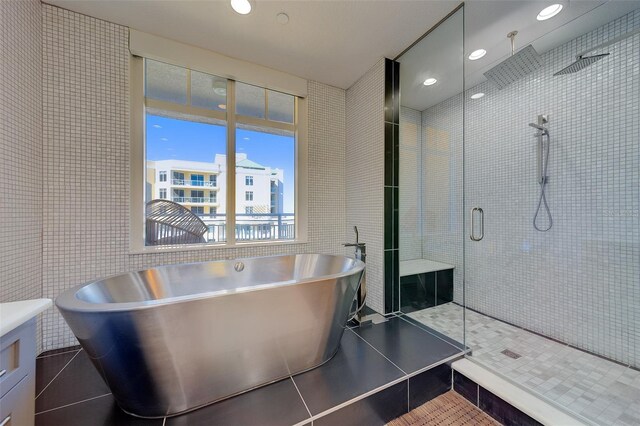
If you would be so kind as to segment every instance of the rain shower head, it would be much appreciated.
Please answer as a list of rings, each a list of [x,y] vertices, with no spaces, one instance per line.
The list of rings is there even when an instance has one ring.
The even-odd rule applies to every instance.
[[[605,54],[600,54],[586,57],[582,56],[578,56],[576,61],[568,66],[559,71],[554,74],[554,76],[564,75],[574,73],[579,71],[600,60],[609,55],[609,53],[603,53]]]
[[[508,58],[486,72],[484,74],[485,77],[496,85],[500,90],[517,80],[529,74],[542,66],[542,59],[532,45],[529,45],[515,53],[515,37],[518,31],[512,31],[507,36],[511,41],[512,55]]]
[[[576,61],[554,74],[554,76],[564,75],[574,73],[581,70],[602,59],[611,53],[606,53],[589,56],[585,56],[586,54],[611,45],[626,39],[637,34],[640,34],[640,28],[637,29],[633,30],[612,39],[606,42],[590,48],[589,50],[584,51],[580,54],[576,56]]]

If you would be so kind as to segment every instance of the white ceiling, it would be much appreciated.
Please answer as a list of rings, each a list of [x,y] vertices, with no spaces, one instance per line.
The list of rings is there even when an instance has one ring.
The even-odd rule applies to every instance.
[[[255,9],[248,15],[243,16],[232,11],[229,0],[46,0],[51,4],[157,35],[342,88],[348,88],[382,57],[394,58],[459,5],[459,0],[310,0],[306,1],[252,0]],[[465,52],[462,52],[462,14],[440,26],[401,58],[402,104],[418,110],[423,110],[461,92],[462,78],[462,58],[479,47],[489,51],[485,57],[476,61],[464,60],[465,86],[470,88],[485,80],[483,73],[511,55],[506,33],[517,29],[516,49],[532,44],[540,54],[547,51],[640,6],[639,0],[466,0],[464,10]],[[537,13],[552,2],[562,2],[565,8],[554,18],[541,22],[536,20]],[[276,14],[286,12],[290,18],[289,24],[282,25],[277,22]],[[439,80],[436,85],[427,87],[421,84],[429,76]]]
[[[192,1],[187,0],[45,0],[51,4],[153,34],[207,49],[237,58],[345,89],[349,87],[382,57],[394,58],[459,4],[458,0],[439,1],[423,0],[313,0],[305,1],[253,0],[254,10],[248,15],[242,16],[234,12],[227,0]],[[279,12],[287,12],[291,21],[283,26],[275,20]]]
[[[541,22],[536,19],[537,14],[553,1],[479,0],[466,0],[464,11],[464,24],[465,50],[462,56],[462,18],[456,15],[442,24],[401,57],[401,101],[403,105],[421,111],[461,92],[463,83],[462,74],[464,60],[464,80],[466,88],[471,88],[486,80],[482,74],[511,55],[509,39],[505,36],[512,30],[517,30],[516,50],[530,44],[541,54],[574,38],[600,26],[640,6],[640,1],[602,0],[554,1],[564,4],[562,12],[554,18]],[[481,60],[471,61],[466,58],[470,53],[480,47],[488,51]],[[423,86],[423,81],[429,77],[438,78],[438,83],[432,86]]]

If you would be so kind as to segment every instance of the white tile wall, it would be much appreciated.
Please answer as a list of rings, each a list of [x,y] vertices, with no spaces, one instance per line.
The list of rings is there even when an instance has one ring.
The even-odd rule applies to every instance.
[[[302,245],[155,254],[128,254],[129,198],[129,75],[128,29],[124,27],[43,4],[44,148],[45,157],[44,178],[44,235],[43,250],[44,264],[43,291],[46,297],[55,297],[63,291],[75,285],[112,274],[164,264],[202,261],[222,258],[308,252],[344,254],[341,244],[345,239],[345,91],[314,82],[309,82],[309,243]],[[44,350],[75,344],[75,339],[59,314],[55,311],[44,318]]]
[[[487,82],[465,93],[465,207],[479,206],[485,210],[485,239],[478,243],[468,242],[459,213],[450,223],[462,237],[451,248],[450,259],[440,259],[460,266],[461,245],[465,240],[466,284],[466,303],[476,310],[632,366],[640,367],[640,166],[640,34],[591,53],[611,52],[610,56],[577,73],[558,77],[552,75],[572,62],[578,53],[632,30],[640,27],[640,9],[544,54],[544,67],[499,91]],[[538,114],[550,114],[551,150],[548,196],[555,226],[547,233],[536,232],[531,223],[539,192],[536,180],[535,139],[528,123],[535,122]],[[433,120],[439,111],[454,118],[462,115],[462,102],[450,100],[425,111],[425,125],[436,127]],[[473,102],[468,96],[478,91],[486,93],[485,97]],[[445,123],[441,129],[453,135],[456,131]],[[456,179],[460,178],[462,169],[459,163],[455,168]],[[429,240],[426,236],[425,257],[429,257]],[[461,147],[461,135],[450,140]],[[430,191],[425,177],[425,192]]]
[[[367,305],[379,312],[384,312],[384,271],[383,267],[384,231],[384,61],[383,58],[347,91],[346,98],[347,135],[346,140],[346,185],[347,205],[346,238],[350,241],[354,240],[353,225],[358,226],[361,241],[367,244]]]
[[[454,300],[461,304],[463,300],[463,277],[464,273],[463,232],[463,177],[461,172],[463,164],[463,112],[461,107],[462,95],[457,95],[422,112],[422,142],[423,166],[421,170],[423,191],[422,203],[423,213],[423,258],[455,265],[454,272]]]
[[[400,156],[399,177],[400,184],[399,203],[399,239],[400,261],[421,259],[423,252],[422,205],[421,201],[423,192],[421,171],[422,167],[422,119],[421,112],[407,107],[400,107],[400,119],[399,152]]]
[[[2,197],[0,204],[0,303],[40,297],[42,278],[41,232],[42,228],[42,195],[44,184],[42,169],[42,134],[41,117],[42,113],[41,56],[41,3],[37,0],[2,0],[0,5],[0,190]]]

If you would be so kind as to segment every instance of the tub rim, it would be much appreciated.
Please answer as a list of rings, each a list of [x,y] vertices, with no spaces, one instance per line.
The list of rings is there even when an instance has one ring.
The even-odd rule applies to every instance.
[[[69,288],[56,297],[55,302],[56,307],[62,311],[94,313],[138,311],[161,306],[237,294],[247,293],[281,287],[285,287],[328,279],[336,279],[360,273],[365,269],[366,263],[349,256],[318,253],[300,253],[298,254],[290,254],[249,257],[182,263],[159,265],[154,267],[113,274],[99,279],[86,282]],[[354,264],[353,268],[347,271],[318,277],[295,280],[280,281],[275,283],[269,283],[248,287],[243,287],[231,290],[224,290],[210,291],[194,294],[142,301],[106,303],[91,303],[78,298],[76,293],[86,286],[118,276],[138,273],[154,269],[176,266],[184,266],[218,262],[229,262],[280,257],[301,256],[308,256],[315,255],[353,260]]]

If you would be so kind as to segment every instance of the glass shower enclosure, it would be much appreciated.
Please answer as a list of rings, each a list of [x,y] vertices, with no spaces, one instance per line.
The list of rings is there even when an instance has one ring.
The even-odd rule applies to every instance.
[[[640,424],[640,199],[640,2],[566,2],[562,12],[548,21],[536,21],[536,15],[545,5],[539,2],[491,2],[468,2],[398,59],[401,64],[400,260],[432,262],[436,271],[401,278],[401,310],[432,329],[464,343],[471,349],[468,359],[589,424]],[[479,60],[469,60],[469,56],[481,47],[488,52]],[[438,80],[434,85],[424,85],[428,77]],[[417,72],[418,57],[425,73]],[[445,57],[455,52],[458,61]]]

